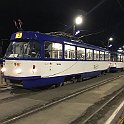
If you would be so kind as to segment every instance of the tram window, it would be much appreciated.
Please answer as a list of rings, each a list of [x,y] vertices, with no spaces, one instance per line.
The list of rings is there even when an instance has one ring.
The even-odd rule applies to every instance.
[[[120,62],[122,62],[122,56],[120,54]]]
[[[80,60],[85,60],[85,48],[83,48],[77,47],[77,59]]]
[[[14,42],[16,41],[11,42],[7,50],[5,56],[7,57],[9,57],[14,58],[12,57],[17,58],[40,58],[41,56],[41,46],[39,42],[34,40],[23,40],[19,42]]]
[[[110,57],[110,61],[114,61],[114,56],[112,54]]]
[[[86,60],[93,60],[93,50],[89,49],[86,49]]]
[[[111,61],[116,62],[118,61],[118,55],[117,54],[113,54],[112,52],[110,59]]]
[[[65,49],[64,56],[65,59],[75,59],[75,46],[67,45],[65,45]]]
[[[94,60],[99,60],[99,51],[95,50],[94,51]]]
[[[124,56],[120,55],[120,61],[123,62],[123,57]]]
[[[110,60],[111,54],[109,52],[109,62]]]
[[[123,62],[124,60],[123,61],[123,56],[121,56],[121,62]]]
[[[108,61],[110,60],[110,53],[109,52],[105,52],[105,60]]]
[[[29,47],[31,47],[30,50],[31,53],[30,54],[32,58],[40,58],[40,56],[41,50],[39,42],[32,42],[31,46]]]
[[[117,61],[120,62],[121,60],[121,56],[119,54],[118,57]]]
[[[100,60],[104,60],[104,52],[100,51]]]
[[[45,44],[45,58],[50,58],[57,59],[61,59],[62,57],[62,44],[58,43],[50,42],[46,41]]]

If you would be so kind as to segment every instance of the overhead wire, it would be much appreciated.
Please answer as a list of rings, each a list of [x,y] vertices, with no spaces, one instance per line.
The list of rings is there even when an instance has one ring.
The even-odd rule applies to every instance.
[[[105,2],[108,0],[103,0],[101,1],[94,7],[86,14],[88,15],[95,10]]]

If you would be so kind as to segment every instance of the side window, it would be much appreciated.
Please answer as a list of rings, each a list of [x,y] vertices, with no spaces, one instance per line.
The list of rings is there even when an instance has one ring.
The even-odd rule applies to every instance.
[[[118,62],[123,62],[123,56],[122,55],[118,55]]]
[[[117,61],[120,62],[121,60],[121,56],[119,54],[118,57]]]
[[[118,60],[118,55],[116,54],[111,53],[110,60],[114,62],[117,62]]]
[[[93,50],[89,49],[86,49],[86,60],[93,60]]]
[[[77,59],[80,60],[85,60],[85,48],[83,48],[77,47]]]
[[[95,50],[94,51],[94,60],[99,60],[99,51]]]
[[[123,56],[121,54],[121,62],[123,62]]]
[[[50,42],[46,41],[45,44],[45,58],[50,58],[57,59],[61,59],[62,57],[62,44],[58,43]]]
[[[32,42],[32,44],[31,48],[32,46],[31,51],[31,57],[40,58],[41,54],[40,56],[41,52],[41,44],[40,46],[39,42]]]
[[[109,52],[105,52],[105,60],[108,61],[110,60],[110,53]]]
[[[104,60],[104,52],[100,51],[100,60]]]
[[[111,55],[110,57],[110,61],[114,62],[112,61],[114,61],[114,57],[112,53]]]
[[[109,52],[109,62],[110,60],[111,54]]]
[[[75,46],[67,45],[65,45],[64,58],[67,59],[75,59]]]

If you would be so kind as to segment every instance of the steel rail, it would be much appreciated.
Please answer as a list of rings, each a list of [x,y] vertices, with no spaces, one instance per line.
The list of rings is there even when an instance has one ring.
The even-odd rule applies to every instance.
[[[33,108],[30,110],[26,112],[24,112],[20,114],[16,115],[13,117],[6,120],[4,120],[0,123],[3,124],[8,124],[15,121],[30,115],[39,111],[42,111],[43,109],[47,109],[47,108],[59,103],[71,98],[72,98],[83,93],[93,89],[94,88],[99,87],[97,86],[101,86],[114,80],[116,80],[124,76],[124,75],[122,75],[112,78],[107,79],[103,81],[101,81],[97,84],[93,84],[95,85],[88,86],[79,90],[68,95],[61,98],[58,98],[58,99],[51,102],[51,101],[43,105],[43,104],[36,106],[35,106],[34,110]]]
[[[14,88],[8,87],[4,88],[0,88],[0,93],[2,93],[13,89]]]
[[[121,89],[112,97],[100,107],[93,113],[86,119],[82,122],[81,123],[81,124],[85,124],[86,123],[95,115],[100,111],[106,106],[109,104],[111,103],[109,102],[112,102],[120,93],[124,91],[124,87]]]

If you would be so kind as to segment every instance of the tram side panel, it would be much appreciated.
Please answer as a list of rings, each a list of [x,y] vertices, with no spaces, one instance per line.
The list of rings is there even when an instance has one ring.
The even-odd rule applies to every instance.
[[[109,62],[107,61],[32,61],[16,61],[6,60],[6,62],[5,66],[7,70],[6,70],[4,75],[6,75],[4,78],[12,80],[11,81],[12,84],[14,80],[20,81],[20,82],[24,87],[28,88],[32,87],[36,87],[48,85],[55,84],[63,82],[65,77],[67,76],[71,76],[82,75],[86,77],[94,76],[99,74],[102,72],[100,71],[107,70],[109,67]],[[14,83],[16,83],[15,81]]]

